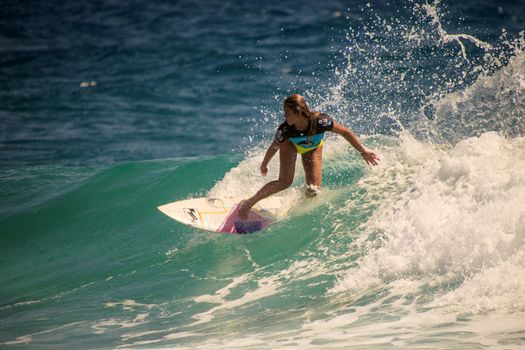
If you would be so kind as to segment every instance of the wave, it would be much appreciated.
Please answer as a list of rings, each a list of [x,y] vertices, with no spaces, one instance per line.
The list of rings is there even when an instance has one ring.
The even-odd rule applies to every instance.
[[[360,125],[364,143],[382,158],[380,166],[370,169],[341,137],[328,137],[324,148],[323,191],[314,199],[303,199],[304,172],[298,162],[293,186],[283,193],[292,209],[287,216],[263,232],[247,236],[213,234],[178,224],[159,213],[155,207],[172,201],[201,196],[249,196],[278,174],[278,160],[271,161],[266,179],[257,173],[264,151],[255,141],[246,154],[126,162],[101,168],[49,167],[2,170],[1,250],[0,315],[8,321],[3,330],[10,337],[1,345],[40,344],[58,340],[70,347],[96,346],[206,348],[268,348],[403,347],[449,345],[502,347],[499,338],[511,349],[522,345],[525,284],[525,138],[523,134],[523,45],[502,56],[472,36],[448,33],[434,4],[414,8],[415,14],[404,22],[378,18],[366,23],[367,28],[351,33],[346,66],[336,72],[335,82],[321,93],[319,86],[306,92],[308,100],[349,126]],[[436,66],[426,67],[421,58],[428,53],[437,61]],[[446,77],[432,75],[449,69],[454,71]],[[400,47],[398,52],[390,51],[392,43]]]

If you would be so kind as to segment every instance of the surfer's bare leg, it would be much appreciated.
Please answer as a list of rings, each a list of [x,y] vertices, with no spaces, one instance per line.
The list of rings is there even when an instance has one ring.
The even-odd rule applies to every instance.
[[[273,194],[281,191],[291,186],[294,178],[295,170],[295,165],[297,156],[297,152],[294,145],[288,140],[281,145],[279,150],[280,166],[279,179],[266,184],[252,197],[243,202],[239,210],[239,216],[244,219],[248,216],[249,209],[259,201]]]
[[[305,193],[306,197],[313,197],[316,195],[320,188],[322,180],[322,150],[323,146],[322,145],[312,151],[302,154],[302,160],[303,166],[305,173],[305,178],[307,186]]]

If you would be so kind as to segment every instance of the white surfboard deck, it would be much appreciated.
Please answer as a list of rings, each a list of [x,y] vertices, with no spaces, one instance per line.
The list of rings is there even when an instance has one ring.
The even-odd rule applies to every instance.
[[[179,222],[199,229],[216,232],[221,232],[236,233],[238,232],[219,231],[219,228],[223,227],[226,220],[233,215],[232,209],[244,199],[242,198],[225,198],[225,199],[200,197],[202,198],[197,198],[178,201],[157,207],[159,210],[171,218]],[[288,209],[286,205],[283,197],[273,196],[262,200],[251,209],[252,220],[258,221],[261,223],[255,231],[262,229],[285,215]]]

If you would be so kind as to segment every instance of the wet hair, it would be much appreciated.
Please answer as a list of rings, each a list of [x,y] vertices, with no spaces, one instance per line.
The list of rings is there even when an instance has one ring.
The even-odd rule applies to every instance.
[[[320,114],[319,112],[311,112],[308,107],[304,97],[298,94],[292,94],[285,99],[283,106],[284,110],[288,109],[293,112],[302,116],[309,121],[309,127],[307,131],[307,135],[311,136],[315,134],[318,125],[314,122],[314,118]]]

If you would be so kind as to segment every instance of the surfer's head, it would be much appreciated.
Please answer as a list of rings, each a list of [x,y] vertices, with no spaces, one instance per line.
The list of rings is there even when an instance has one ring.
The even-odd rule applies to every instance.
[[[310,112],[304,97],[298,94],[292,94],[285,99],[283,106],[285,114],[286,121],[290,124],[296,124],[297,120],[301,118],[309,120],[315,117],[315,113]],[[311,125],[307,133],[311,135],[315,133],[316,123],[308,123]]]
[[[311,114],[305,101],[304,97],[298,94],[292,94],[285,99],[283,107],[284,107],[285,115],[286,118],[293,117],[301,117],[309,120]]]

